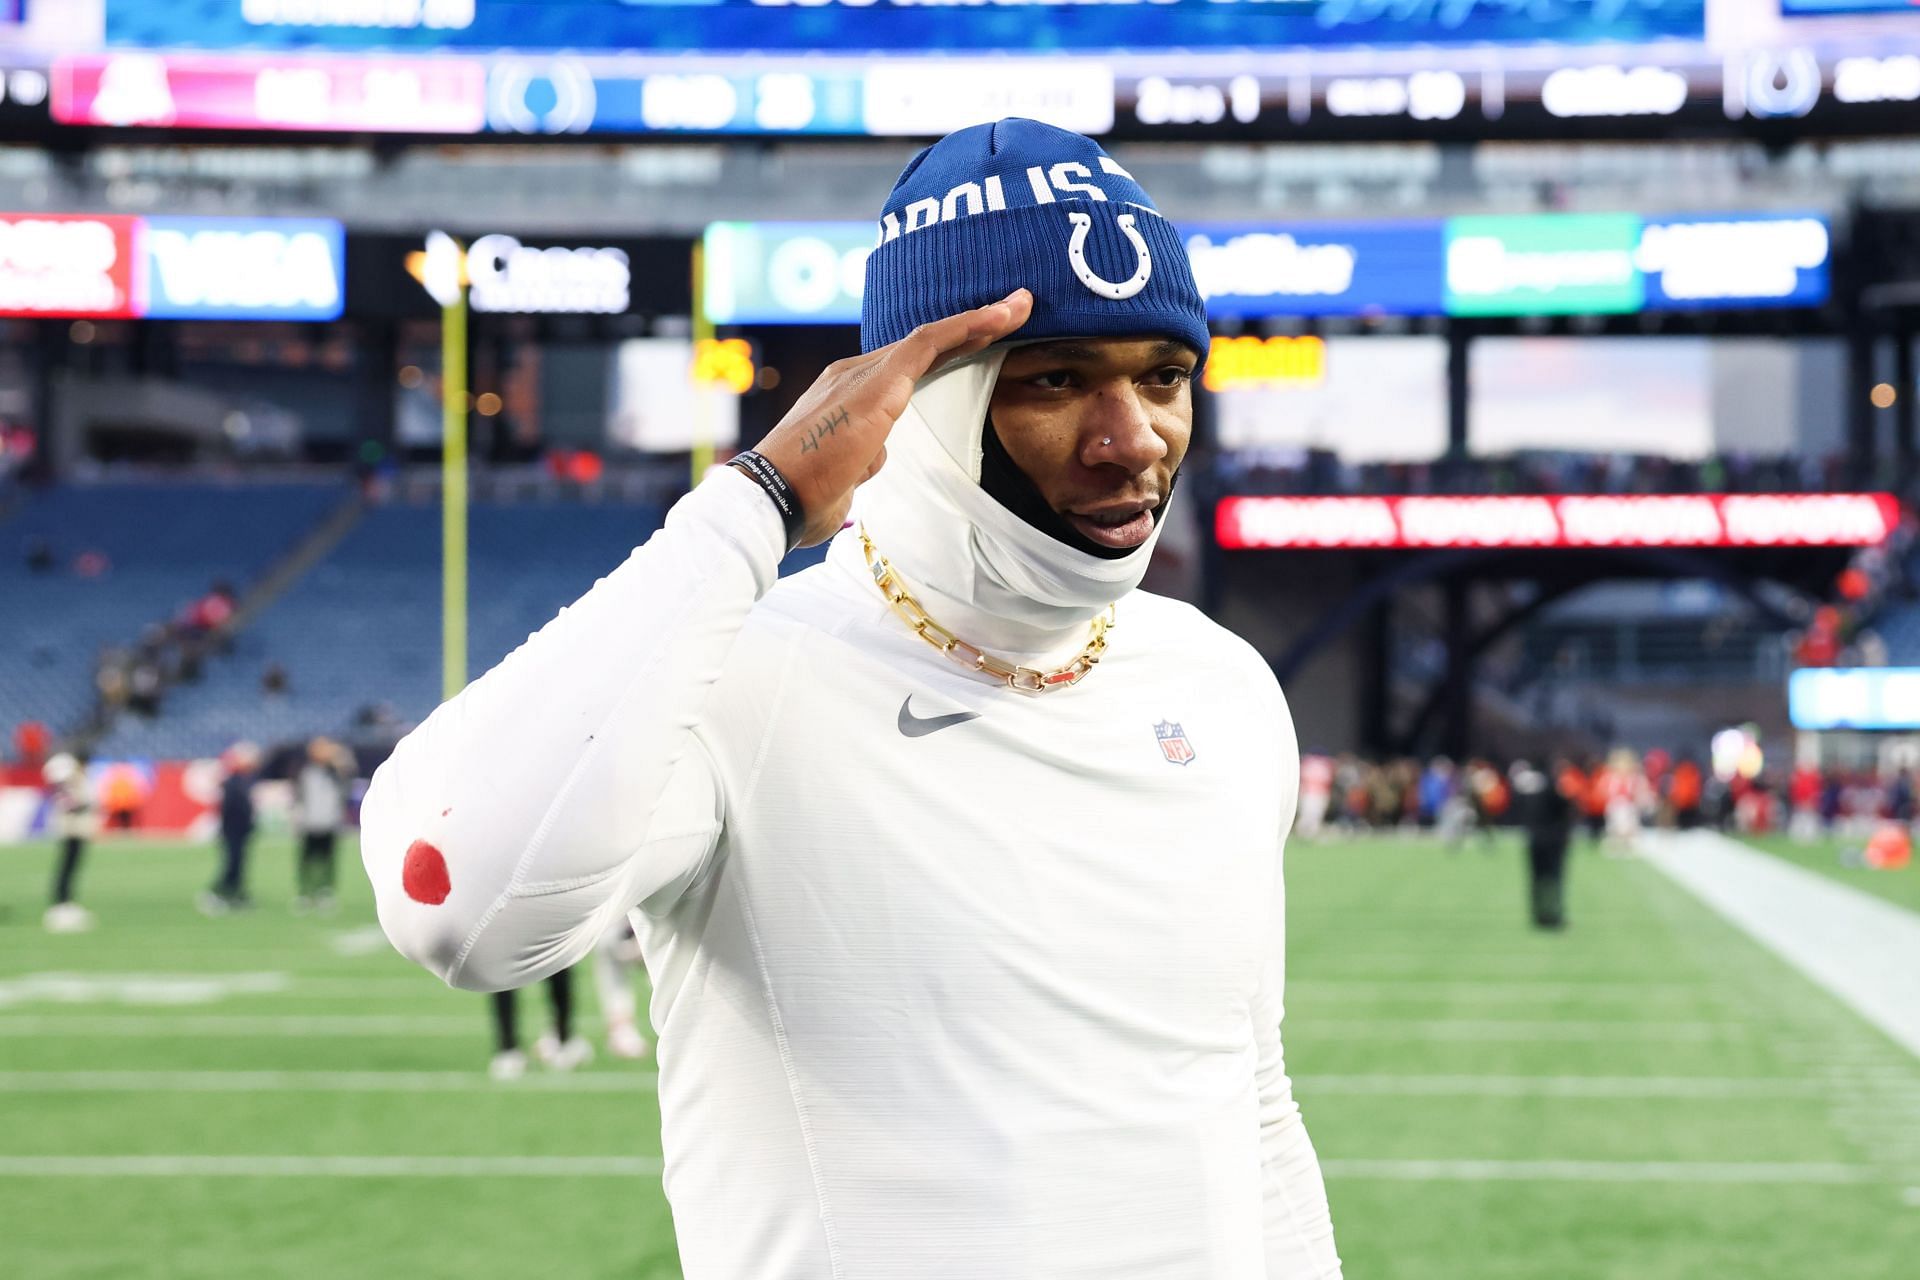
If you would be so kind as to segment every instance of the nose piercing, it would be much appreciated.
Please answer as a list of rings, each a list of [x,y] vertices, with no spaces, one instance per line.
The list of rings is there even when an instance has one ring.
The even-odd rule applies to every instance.
[[[1102,440],[1102,446],[1110,446],[1112,443],[1112,437],[1107,437]]]

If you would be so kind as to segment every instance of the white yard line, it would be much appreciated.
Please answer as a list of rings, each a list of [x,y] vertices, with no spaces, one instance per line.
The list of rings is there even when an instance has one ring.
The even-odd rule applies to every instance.
[[[298,1177],[302,1178],[593,1177],[656,1177],[663,1168],[659,1156],[476,1157],[364,1156],[251,1156],[123,1155],[119,1156],[0,1156],[0,1177]]]
[[[342,1037],[351,1036],[438,1037],[487,1037],[488,1024],[483,1005],[476,999],[471,1017],[454,1015],[301,1015],[191,1014],[167,1017],[152,1015],[0,1015],[0,1038],[11,1036],[187,1037],[218,1036]]]
[[[1615,998],[1641,1004],[1650,998],[1671,995],[1695,1000],[1718,993],[1711,983],[1636,983],[1559,981],[1518,982],[1418,979],[1403,982],[1366,979],[1296,979],[1288,981],[1286,991],[1290,1001],[1303,997],[1314,999],[1355,999],[1376,998],[1428,1001],[1447,999],[1501,1003],[1553,1002],[1586,999]]]
[[[330,1071],[10,1071],[0,1072],[0,1093],[281,1093],[334,1092],[365,1093],[574,1092],[636,1093],[657,1089],[656,1072],[616,1071],[582,1073],[534,1074],[509,1082],[494,1082],[484,1072]]]
[[[1752,1036],[1757,1025],[1744,1022],[1672,1022],[1565,1020],[1451,1019],[1376,1019],[1352,1020],[1315,1018],[1301,1022],[1299,1034],[1318,1039],[1486,1041],[1615,1041],[1642,1040],[1694,1042],[1711,1041],[1730,1036]]]
[[[1705,904],[1793,966],[1916,1056],[1920,1053],[1920,914],[1707,831],[1681,835],[1659,834],[1645,839],[1645,859],[1698,897]]]
[[[1573,1098],[1682,1099],[1829,1098],[1833,1087],[1824,1081],[1774,1078],[1700,1077],[1449,1075],[1357,1075],[1311,1075],[1294,1077],[1294,1084],[1306,1095],[1412,1096],[1417,1097],[1550,1097]]]
[[[1535,1181],[1726,1184],[1855,1184],[1895,1181],[1890,1172],[1868,1165],[1820,1163],[1724,1163],[1542,1160],[1374,1160],[1323,1159],[1323,1172],[1331,1179],[1413,1181]]]

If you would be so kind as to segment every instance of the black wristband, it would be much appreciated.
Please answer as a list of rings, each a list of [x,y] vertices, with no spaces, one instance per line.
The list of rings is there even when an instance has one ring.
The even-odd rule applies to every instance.
[[[805,530],[806,519],[797,497],[786,479],[772,463],[756,451],[748,450],[734,456],[726,464],[738,469],[758,483],[767,494],[782,518],[786,536],[787,549],[791,551],[798,546]]]

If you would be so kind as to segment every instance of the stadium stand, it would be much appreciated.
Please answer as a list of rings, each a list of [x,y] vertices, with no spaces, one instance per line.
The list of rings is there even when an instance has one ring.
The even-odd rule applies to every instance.
[[[202,682],[173,690],[161,715],[150,720],[124,716],[100,746],[110,756],[185,758],[213,755],[240,738],[277,745],[321,733],[347,740],[380,739],[422,718],[441,700],[440,512],[436,505],[401,503],[371,508],[340,544],[236,635],[233,654],[210,664]],[[656,531],[666,511],[658,504],[539,501],[476,504],[470,511],[469,673],[484,673]],[[285,691],[270,695],[263,688],[263,676],[271,665],[285,671]],[[784,568],[790,570],[818,560],[818,553],[797,553]]]
[[[0,724],[33,717],[69,733],[85,719],[95,703],[93,672],[103,647],[133,645],[145,628],[171,618],[221,578],[243,586],[262,574],[343,499],[346,490],[338,483],[252,483],[242,485],[142,481],[92,484],[23,492],[0,517]]]

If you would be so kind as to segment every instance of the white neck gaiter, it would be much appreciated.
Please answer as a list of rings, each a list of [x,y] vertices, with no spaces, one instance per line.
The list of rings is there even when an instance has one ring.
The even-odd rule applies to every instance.
[[[1109,560],[1082,552],[1027,524],[980,487],[982,436],[993,390],[1008,349],[999,345],[922,379],[887,443],[889,461],[856,494],[852,512],[934,620],[967,642],[1003,658],[1035,665],[1070,655],[1085,643],[1089,621],[1140,584],[1160,533],[1160,522],[1144,544],[1122,557]],[[828,558],[857,573],[876,594],[854,529],[837,536]]]

